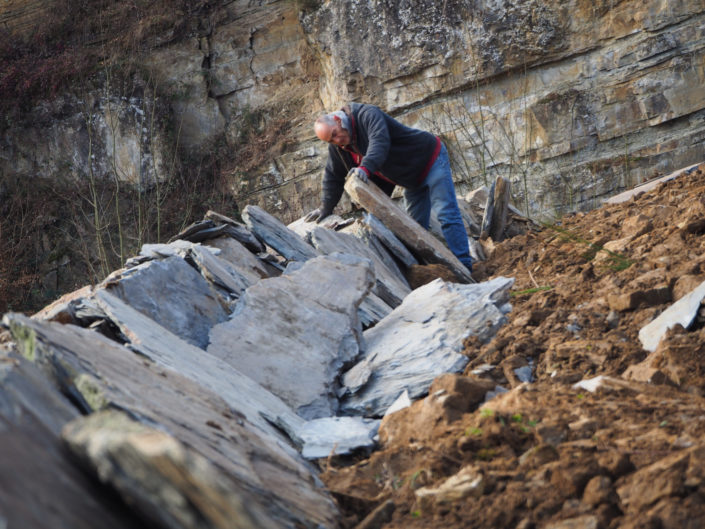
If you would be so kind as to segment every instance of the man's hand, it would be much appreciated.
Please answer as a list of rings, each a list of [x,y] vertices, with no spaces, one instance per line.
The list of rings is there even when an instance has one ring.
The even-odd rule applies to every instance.
[[[359,167],[355,167],[349,171],[346,178],[348,177],[357,176],[362,182],[367,183],[369,182],[368,176],[366,172],[362,169]]]
[[[319,223],[329,216],[330,216],[332,212],[332,208],[330,209],[324,206],[316,209],[310,212],[302,219],[306,222],[314,222]]]

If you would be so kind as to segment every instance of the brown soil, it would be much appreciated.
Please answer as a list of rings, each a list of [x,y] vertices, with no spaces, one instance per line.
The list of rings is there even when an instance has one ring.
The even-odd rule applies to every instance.
[[[465,374],[439,379],[428,397],[385,419],[380,430],[381,448],[366,458],[324,461],[323,479],[345,512],[344,526],[399,528],[666,528],[705,527],[705,334],[701,318],[690,329],[672,328],[649,359],[638,338],[639,329],[705,279],[705,171],[701,170],[671,181],[624,203],[566,217],[559,225],[542,228],[498,244],[488,261],[475,269],[477,280],[503,275],[516,278],[509,321],[489,344],[468,343],[465,352],[471,359]],[[477,485],[449,497],[423,494],[455,477],[469,476]],[[497,384],[512,390],[477,408],[477,394]],[[573,386],[575,382],[601,375],[612,377],[595,392]],[[524,365],[533,366],[534,382],[522,385],[513,370]]]

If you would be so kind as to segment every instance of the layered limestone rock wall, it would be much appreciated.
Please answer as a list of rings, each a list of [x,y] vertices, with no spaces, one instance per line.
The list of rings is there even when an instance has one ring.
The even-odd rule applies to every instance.
[[[326,107],[335,107],[345,100],[367,100],[399,114],[404,121],[444,134],[453,152],[460,191],[500,175],[512,178],[516,202],[535,213],[594,206],[605,195],[703,158],[705,92],[699,87],[705,73],[704,6],[699,1],[543,2],[531,0],[515,2],[405,2],[393,7],[379,3],[329,2],[303,20],[325,74],[320,90]]]
[[[106,155],[105,174],[117,165],[127,180],[154,178],[144,157],[168,158],[176,143],[199,154],[219,142],[234,151],[253,128],[260,131],[281,120],[288,124],[284,147],[256,170],[231,169],[226,176],[239,205],[258,204],[288,222],[318,204],[319,180],[327,150],[313,137],[310,122],[317,113],[351,100],[374,103],[411,125],[422,127],[442,135],[451,150],[459,193],[502,176],[512,179],[515,204],[533,215],[593,207],[618,190],[703,159],[705,130],[705,6],[698,0],[599,1],[518,1],[372,2],[344,1],[316,3],[285,0],[223,1],[201,18],[187,37],[166,42],[148,54],[142,67],[168,97],[158,100],[172,120],[158,131],[166,140],[143,142],[140,122],[130,115],[130,106],[147,112],[145,98],[128,99],[122,94],[104,94],[96,109],[96,120],[109,124],[116,114],[121,134],[95,135],[94,149]],[[26,126],[7,129],[0,147],[0,169],[6,174],[52,176],[63,168],[84,167],[77,172],[86,174],[85,135],[77,134],[76,106],[72,112],[51,107],[42,119],[51,121],[49,131]],[[10,30],[24,31],[35,3],[16,0],[0,8],[0,16]],[[120,111],[107,115],[105,101],[120,101]]]

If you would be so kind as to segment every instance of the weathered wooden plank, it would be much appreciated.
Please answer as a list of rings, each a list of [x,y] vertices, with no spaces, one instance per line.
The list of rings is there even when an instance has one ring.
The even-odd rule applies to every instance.
[[[507,217],[509,209],[510,191],[510,182],[501,176],[497,177],[496,184],[494,188],[494,192],[492,214],[489,231],[489,236],[496,242],[501,242],[504,238],[504,233],[507,223]]]

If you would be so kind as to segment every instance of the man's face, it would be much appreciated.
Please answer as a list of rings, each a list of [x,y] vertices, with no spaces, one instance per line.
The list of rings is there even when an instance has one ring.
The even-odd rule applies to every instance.
[[[315,126],[315,130],[317,137],[323,141],[342,147],[349,145],[351,141],[350,135],[347,130],[343,128],[340,122],[336,121],[336,126],[330,126],[324,123],[317,123]]]

